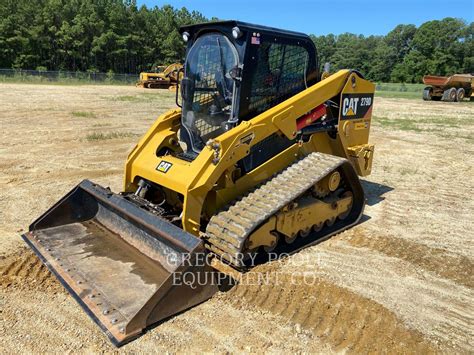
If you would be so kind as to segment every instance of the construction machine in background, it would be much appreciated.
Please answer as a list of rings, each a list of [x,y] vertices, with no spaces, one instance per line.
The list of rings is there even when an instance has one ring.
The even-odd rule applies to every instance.
[[[474,82],[473,80],[474,76],[470,74],[456,74],[449,77],[427,75],[423,77],[423,84],[428,85],[423,92],[423,100],[427,101],[431,100],[436,101],[456,102],[455,101],[461,102],[465,98],[470,98],[474,89]]]
[[[182,64],[177,63],[166,66],[158,66],[154,68],[154,72],[144,72],[140,73],[140,78],[136,85],[137,87],[150,88],[163,88],[173,90],[175,89],[177,84],[180,79],[180,74],[183,67]]]
[[[356,224],[362,215],[365,201],[364,192],[358,177],[370,174],[375,145],[368,143],[375,86],[355,70],[341,70],[322,80],[314,43],[304,34],[234,21],[224,21],[182,27],[181,32],[187,46],[184,75],[176,95],[178,107],[160,116],[129,154],[125,167],[123,192],[115,193],[88,180],[82,182],[33,223],[22,237],[88,313],[118,346],[139,335],[149,326],[208,299],[216,292],[222,272],[233,275],[249,270],[254,264],[267,261],[267,256],[291,253],[327,238]]]

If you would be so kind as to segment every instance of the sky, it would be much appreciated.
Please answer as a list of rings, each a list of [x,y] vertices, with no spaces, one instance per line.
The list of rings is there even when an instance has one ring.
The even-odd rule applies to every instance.
[[[319,0],[264,0],[260,1],[238,0],[170,0],[166,1],[156,0],[136,0],[139,6],[144,4],[149,7],[160,6],[168,4],[178,8],[185,7],[190,11],[197,10],[208,18],[215,17],[222,19],[232,19],[318,35],[331,33],[338,34],[347,32],[366,35],[385,35],[399,24],[414,24],[418,26],[427,21],[449,17],[461,18],[469,22],[474,22],[474,0]]]

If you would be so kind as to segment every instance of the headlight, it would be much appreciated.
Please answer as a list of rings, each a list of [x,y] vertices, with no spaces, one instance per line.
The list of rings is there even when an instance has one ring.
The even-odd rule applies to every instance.
[[[190,38],[190,34],[187,32],[183,32],[182,37],[184,41],[184,42],[188,42],[189,38]]]
[[[242,32],[241,31],[238,27],[234,27],[233,29],[232,27],[232,36],[236,39],[240,38],[242,36]]]

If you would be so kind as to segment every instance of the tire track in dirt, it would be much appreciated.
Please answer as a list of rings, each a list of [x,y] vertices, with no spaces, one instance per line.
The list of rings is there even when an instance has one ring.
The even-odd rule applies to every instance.
[[[0,333],[7,335],[0,340],[0,346],[7,351],[14,351],[13,345],[19,342],[23,343],[23,349],[31,352],[38,351],[37,340],[41,339],[42,351],[64,349],[80,349],[88,351],[113,351],[114,349],[103,334],[64,290],[59,283],[31,250],[23,248],[16,253],[0,260],[0,291],[6,291],[2,301],[6,301],[1,314],[4,324],[10,324],[16,331],[5,331],[0,325]],[[266,311],[243,305],[236,307],[229,302],[225,294],[220,294],[205,303],[171,319],[150,330],[138,340],[126,346],[124,352],[134,353],[136,349],[154,351],[158,349],[165,351],[170,348],[191,351],[197,346],[208,351],[233,352],[237,350],[252,351],[256,350],[275,351],[285,350],[295,352],[305,349],[313,352],[320,351],[330,352],[331,348],[308,332],[300,329],[287,319]],[[40,327],[42,323],[49,324],[47,328]],[[193,345],[189,345],[190,338]]]
[[[0,259],[0,287],[4,288],[27,289],[31,289],[52,290],[57,291],[62,290],[62,287],[47,268],[31,250],[22,247],[18,252]]]
[[[361,233],[357,233],[352,237],[345,240],[352,246],[371,249],[388,256],[398,258],[418,266],[439,276],[446,278],[470,288],[474,288],[474,276],[471,271],[474,270],[474,263],[471,259],[461,255],[456,257],[455,256],[447,255],[445,250],[437,248],[431,248],[425,245],[416,243],[406,239],[395,237],[383,237],[369,236]]]
[[[382,230],[390,230],[392,235],[434,248],[444,249],[445,253],[454,256],[460,255],[470,258],[474,252],[474,241],[466,232],[474,229],[474,225],[471,215],[474,208],[474,200],[468,196],[474,188],[473,180],[466,177],[472,176],[474,160],[471,155],[453,146],[445,146],[441,149],[432,147],[420,134],[416,136],[417,140],[408,143],[405,136],[402,142],[391,135],[384,139],[384,144],[378,144],[379,154],[385,158],[375,163],[373,174],[367,180],[372,181],[383,181],[393,190],[386,193],[380,205],[368,206],[367,211],[374,219],[374,223],[370,223],[367,229],[379,234]],[[368,191],[369,197],[372,191]],[[370,184],[365,185],[370,188]]]
[[[309,332],[297,327],[291,322],[284,318],[262,309],[256,309],[250,305],[237,306],[230,302],[225,294],[219,294],[208,302],[190,311],[183,317],[178,317],[168,325],[173,326],[173,333],[179,333],[185,331],[194,333],[198,337],[210,343],[215,342],[213,351],[222,352],[231,352],[237,349],[252,352],[257,348],[267,351],[275,351],[284,344],[288,352],[297,352],[303,349],[311,352],[324,350],[328,352],[330,348]]]
[[[422,333],[409,329],[391,312],[384,307],[377,303],[319,277],[306,279],[301,275],[282,274],[267,266],[257,268],[256,272],[264,273],[259,276],[253,273],[244,275],[241,283],[227,293],[226,298],[238,307],[252,306],[269,311],[311,331],[321,340],[329,343],[336,351],[373,352],[379,352],[388,348],[395,352],[431,352],[437,350],[432,344],[424,339]]]
[[[411,329],[417,330],[434,343],[439,343],[441,347],[448,350],[463,351],[468,351],[473,348],[474,330],[471,326],[474,322],[474,306],[471,301],[474,297],[474,293],[472,289],[446,279],[438,277],[413,264],[397,258],[391,257],[370,249],[351,246],[344,239],[353,234],[355,230],[351,230],[338,238],[316,248],[305,250],[284,264],[282,269],[289,273],[293,270],[314,274],[332,281],[336,285],[349,289],[364,298],[370,299],[386,308]]]
[[[383,202],[383,208],[380,212],[377,223],[372,223],[368,229],[375,234],[380,234],[380,225],[382,224],[384,229],[389,230],[392,235],[396,235],[403,239],[410,240],[419,244],[423,244],[430,248],[443,249],[444,253],[453,256],[461,255],[467,258],[471,257],[474,252],[474,244],[472,239],[468,238],[466,231],[473,230],[474,226],[469,212],[474,208],[474,204],[465,200],[454,201],[453,192],[444,192],[440,190],[433,194],[416,192],[411,188],[403,186],[396,188],[396,194],[389,194]],[[451,199],[445,196],[451,194]],[[407,185],[413,182],[406,182]]]
[[[270,312],[279,318],[275,320],[281,323],[259,339],[254,339],[251,343],[265,344],[270,350],[275,342],[274,333],[282,327],[287,327],[296,334],[301,334],[300,326],[311,331],[323,343],[328,343],[337,350],[368,351],[378,351],[384,348],[390,347],[398,351],[414,350],[421,351],[433,350],[432,345],[423,340],[421,334],[406,329],[394,315],[378,304],[345,289],[322,280],[309,287],[305,286],[301,279],[292,279],[287,273],[282,280],[275,280],[268,285],[240,286],[210,301],[208,307],[215,308],[215,303],[221,303],[218,307],[219,311],[225,310],[227,317],[233,312],[237,318],[251,311],[253,317],[262,310]],[[84,323],[84,319],[74,309],[72,317],[68,306],[55,314],[54,319],[49,319],[50,307],[40,308],[46,297],[48,302],[58,303],[58,298],[63,292],[62,303],[68,298],[60,285],[32,251],[24,249],[0,261],[3,270],[1,274],[1,285],[16,290],[39,292],[42,298],[33,307],[40,307],[35,313],[39,319],[48,319],[48,323],[52,324],[53,332],[63,328],[62,323]],[[199,326],[203,314],[185,313],[179,320],[171,322],[165,328],[172,327],[174,331],[173,336],[168,339],[173,342],[185,332],[192,328],[199,334],[208,338],[209,342],[216,341],[219,350],[228,351],[241,347],[241,343],[236,339],[228,339],[224,342],[218,340],[225,336],[227,330],[220,327],[215,329],[207,324]],[[61,347],[71,335],[70,330],[52,342]],[[265,265],[256,272],[264,272],[272,269]],[[88,325],[81,332],[92,331]],[[86,348],[96,345],[88,342]],[[97,338],[96,332],[92,330],[93,337]],[[26,314],[33,311],[25,309]],[[396,339],[405,339],[401,343]],[[104,341],[96,341],[101,345]],[[248,280],[251,274],[245,276]],[[176,328],[182,322],[186,323]],[[157,335],[148,335],[153,338]],[[293,329],[294,324],[298,325]]]
[[[67,294],[28,290],[16,290],[5,296],[7,306],[0,317],[6,322],[0,322],[0,334],[6,334],[0,338],[0,347],[6,353],[14,353],[18,351],[18,343],[22,346],[22,351],[34,353],[55,352],[118,353],[166,353],[170,351],[192,353],[198,349],[203,352],[232,353],[238,352],[259,353],[264,351],[280,353],[284,351],[294,353],[308,352],[313,353],[319,352],[330,353],[332,349],[327,345],[319,341],[311,332],[299,329],[285,319],[263,310],[256,310],[245,305],[237,308],[220,295],[207,302],[174,317],[146,332],[143,336],[119,349],[115,348],[101,331]]]

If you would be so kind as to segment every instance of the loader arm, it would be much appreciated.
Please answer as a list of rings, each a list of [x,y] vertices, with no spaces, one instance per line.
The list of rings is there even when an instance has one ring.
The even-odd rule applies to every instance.
[[[155,153],[165,147],[177,150],[168,143],[175,138],[178,127],[172,123],[179,119],[179,110],[173,110],[159,117],[153,126],[140,141],[129,156],[125,169],[125,191],[135,191],[139,179],[145,178],[184,196],[182,222],[185,231],[198,236],[201,229],[201,218],[204,198],[236,163],[248,155],[250,150],[272,134],[280,133],[291,140],[297,137],[297,119],[329,100],[343,94],[364,94],[373,95],[374,85],[362,78],[357,73],[347,70],[341,70],[265,112],[248,121],[243,121],[237,126],[210,142],[191,163],[172,155],[160,156]],[[318,151],[347,158],[352,161],[361,175],[369,174],[371,163],[371,152],[373,148],[368,144],[368,133],[370,125],[370,111],[366,117],[356,120],[341,120],[337,127],[345,134],[338,134],[334,140],[312,138],[310,142],[303,145],[303,150]],[[258,176],[244,178],[240,183],[230,184],[221,195],[227,196],[220,201],[216,201],[214,211],[236,196],[270,177],[271,175],[289,165],[298,155],[296,143],[287,158],[277,162],[269,161],[272,167],[263,172],[261,167]],[[156,169],[163,160],[171,164],[170,170],[164,173]],[[358,130],[354,127],[359,123]],[[370,160],[366,162],[368,155]]]

